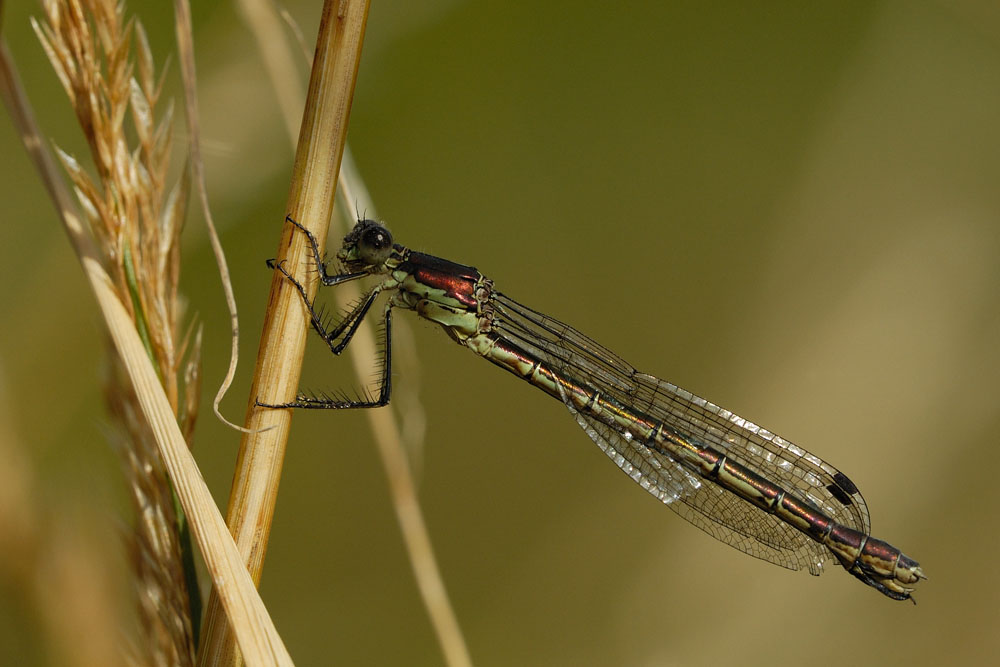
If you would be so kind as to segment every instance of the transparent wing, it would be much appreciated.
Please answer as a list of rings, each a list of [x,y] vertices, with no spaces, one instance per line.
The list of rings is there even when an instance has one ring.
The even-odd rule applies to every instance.
[[[869,514],[863,497],[847,476],[809,452],[708,401],[653,376],[640,372],[609,350],[565,324],[522,305],[499,293],[494,293],[494,329],[576,381],[672,427],[696,444],[710,446],[824,512],[831,519],[869,535]],[[749,554],[792,569],[804,567],[817,574],[828,555],[826,549],[792,527],[715,484],[703,480],[671,458],[630,439],[568,404],[583,429],[630,476],[687,520],[715,537]]]
[[[568,398],[564,403],[590,438],[624,471],[643,488],[666,504],[676,513],[716,539],[750,555],[792,570],[806,569],[815,576],[823,572],[823,564],[834,557],[830,551],[794,528],[715,484],[701,480],[670,457],[630,440],[591,416],[577,410]]]

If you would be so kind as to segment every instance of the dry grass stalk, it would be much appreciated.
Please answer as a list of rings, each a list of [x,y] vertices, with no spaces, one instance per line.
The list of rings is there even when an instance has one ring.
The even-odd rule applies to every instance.
[[[382,463],[387,475],[392,502],[420,593],[448,665],[455,667],[472,664],[469,652],[434,555],[429,533],[421,510],[411,463],[406,451],[419,453],[423,446],[424,412],[415,388],[418,364],[412,342],[412,332],[404,319],[395,321],[395,363],[410,380],[406,387],[396,389],[393,402],[402,419],[396,420],[392,409],[366,411]],[[292,52],[282,34],[276,7],[260,0],[240,0],[239,5],[248,26],[255,36],[292,140],[296,140],[304,101]],[[346,144],[338,180],[338,205],[333,220],[340,225],[334,234],[343,235],[347,230],[345,221],[354,219],[355,207],[371,212],[375,209]],[[378,374],[372,370],[373,360],[377,358],[373,327],[366,320],[356,333],[349,351],[358,378],[364,380]],[[362,296],[356,283],[348,283],[338,287],[335,293],[337,303],[343,309],[356,302]],[[282,15],[301,45],[301,32],[287,14]],[[310,62],[311,52],[303,47],[303,58]]]
[[[420,504],[411,464],[403,441],[410,436],[409,444],[422,445],[423,427],[423,408],[412,392],[398,392],[393,401],[406,417],[401,428],[389,410],[368,410],[367,416],[383,467],[386,472],[392,502],[421,597],[444,655],[446,664],[452,667],[464,667],[472,664],[470,653],[437,563],[429,533]],[[377,358],[375,337],[370,324],[364,321],[352,341],[350,353],[357,377],[371,376],[371,360]],[[346,149],[340,175],[340,186],[343,196],[339,210],[349,207],[347,202],[362,202],[371,210],[370,199],[349,153]],[[417,376],[415,356],[410,328],[395,326],[394,341],[402,353],[394,355],[395,364],[412,379]],[[338,304],[346,309],[349,303],[356,303],[362,297],[355,283],[341,285],[337,292]],[[412,354],[406,354],[408,342]]]
[[[328,0],[324,4],[314,62],[296,154],[287,210],[288,214],[311,230],[318,238],[325,240],[344,143],[369,5],[367,0]],[[259,580],[271,526],[290,423],[290,410],[250,409],[247,427],[252,430],[241,442],[226,521],[254,579]],[[275,272],[250,397],[268,403],[288,402],[296,393],[308,329],[298,292]],[[214,590],[207,609],[203,643],[199,650],[199,665],[239,664],[240,660]],[[288,224],[276,257],[291,267],[306,266],[307,248],[302,234],[292,234]]]
[[[68,238],[77,256],[117,352],[137,397],[141,411],[155,437],[158,449],[195,538],[216,591],[249,665],[291,665],[292,661],[265,608],[187,445],[150,355],[126,307],[115,291],[113,281],[103,266],[102,255],[87,230],[54,158],[43,140],[29,102],[10,54],[0,35],[0,96],[29,156],[53,202]],[[96,664],[111,664],[107,659]]]
[[[175,22],[181,77],[184,89],[185,115],[188,140],[190,172],[197,198],[201,205],[205,226],[220,275],[220,280],[230,318],[231,344],[228,369],[213,401],[213,412],[218,419],[235,430],[244,431],[243,427],[234,424],[222,415],[220,404],[233,382],[238,361],[239,341],[239,326],[236,302],[227,261],[208,201],[207,188],[200,145],[200,123],[199,119],[191,13],[187,0],[174,0]]]
[[[192,623],[173,494],[152,433],[139,409],[138,400],[127,377],[116,377],[105,384],[106,399],[111,413],[119,427],[126,430],[126,434],[117,438],[116,448],[121,457],[136,514],[133,532],[125,537],[130,552],[140,632],[135,644],[130,650],[133,663],[143,665],[193,665],[194,651]],[[112,362],[110,372],[121,374],[122,370]],[[113,359],[117,356],[112,349],[108,355]]]
[[[167,398],[183,433],[189,438],[198,412],[200,336],[189,346],[190,336],[181,333],[183,308],[178,297],[180,261],[179,246],[189,189],[186,175],[168,189],[169,158],[171,145],[172,106],[157,120],[156,111],[161,89],[142,23],[124,20],[124,6],[109,0],[53,1],[44,2],[45,24],[32,23],[71,102],[89,146],[96,175],[94,179],[74,157],[60,151],[59,156],[74,185],[76,195],[122,304],[126,305],[161,380]],[[173,494],[153,436],[117,354],[111,352],[104,394],[120,435],[118,444],[136,515],[133,535],[129,536],[140,630],[134,649],[137,663],[153,665],[193,665],[194,658],[191,603],[182,555],[182,537]],[[130,146],[125,126],[128,114],[137,139]]]

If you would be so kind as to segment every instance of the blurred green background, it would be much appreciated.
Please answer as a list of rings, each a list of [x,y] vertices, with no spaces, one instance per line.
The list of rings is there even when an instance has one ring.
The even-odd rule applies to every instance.
[[[430,324],[412,321],[421,370],[395,374],[397,390],[418,390],[426,413],[426,447],[417,457],[423,505],[444,577],[476,664],[485,665],[830,664],[848,659],[865,664],[980,664],[1000,653],[997,492],[1000,421],[1000,10],[991,2],[700,3],[424,2],[374,0],[351,118],[350,144],[379,211],[401,243],[483,269],[504,292],[581,329],[641,368],[703,395],[803,445],[846,472],[866,494],[875,532],[921,562],[930,579],[917,590],[918,606],[893,603],[834,567],[820,579],[782,570],[719,544],[655,502],[616,470],[557,403],[455,346]],[[442,660],[414,584],[363,413],[296,414],[261,592],[290,651],[299,664],[438,665]],[[112,536],[126,518],[122,477],[108,443],[99,382],[104,336],[93,298],[36,176],[6,118],[0,124],[1,229],[0,385],[8,436],[29,454],[51,503],[79,511]],[[244,335],[239,380],[223,407],[230,418],[241,419],[270,279],[262,260],[275,255],[293,154],[254,42],[232,5],[194,3],[195,34],[209,193],[234,277]],[[222,297],[199,215],[193,214],[185,235],[182,288],[205,330],[205,400],[194,452],[221,507],[226,503],[239,438],[210,415],[210,398],[224,372],[229,342]],[[51,138],[82,158],[86,152],[68,105],[27,23],[31,3],[6,3],[3,28],[43,127]],[[0,588],[0,664],[24,664],[43,659],[35,624],[15,595]],[[158,63],[174,49],[170,3],[131,2],[147,28]],[[317,3],[288,3],[308,39],[316,34]],[[350,375],[324,371],[309,375],[311,388],[342,388]],[[339,365],[315,348],[309,359],[336,369]]]

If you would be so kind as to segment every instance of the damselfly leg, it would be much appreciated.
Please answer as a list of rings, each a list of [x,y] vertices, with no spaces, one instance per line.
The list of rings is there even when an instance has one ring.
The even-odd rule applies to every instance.
[[[334,354],[339,356],[348,345],[383,288],[381,284],[374,287],[334,327],[328,327],[313,301],[309,299],[305,286],[287,271],[284,261],[269,260],[266,265],[281,272],[287,281],[295,287],[309,315],[312,328],[323,339]],[[393,305],[391,301],[386,304],[384,315],[384,341],[382,374],[378,398],[369,400],[355,400],[299,394],[293,402],[279,404],[269,404],[256,401],[257,406],[272,408],[345,409],[380,407],[388,404],[391,394],[391,310]],[[314,235],[289,216],[286,220],[305,233],[310,243],[313,258],[319,278],[323,286],[333,286],[371,275],[366,271],[329,274],[323,261]]]

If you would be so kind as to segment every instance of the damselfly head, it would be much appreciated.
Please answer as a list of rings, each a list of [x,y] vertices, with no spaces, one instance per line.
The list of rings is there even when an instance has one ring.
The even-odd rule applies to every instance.
[[[343,246],[337,254],[338,259],[348,265],[362,265],[373,271],[379,271],[390,256],[393,246],[393,239],[389,231],[381,224],[372,220],[365,219],[358,222],[352,230],[344,239]]]

